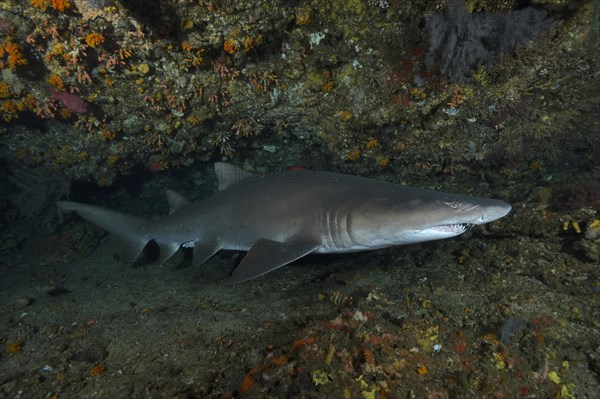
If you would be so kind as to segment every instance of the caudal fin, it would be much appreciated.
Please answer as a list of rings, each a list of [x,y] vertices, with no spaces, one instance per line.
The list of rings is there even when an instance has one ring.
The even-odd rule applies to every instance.
[[[70,213],[75,212],[85,219],[120,238],[124,244],[123,253],[129,260],[133,260],[138,257],[150,239],[143,235],[139,230],[148,222],[144,219],[120,212],[96,206],[80,203],[68,201],[57,201],[56,203],[59,209],[63,213]]]

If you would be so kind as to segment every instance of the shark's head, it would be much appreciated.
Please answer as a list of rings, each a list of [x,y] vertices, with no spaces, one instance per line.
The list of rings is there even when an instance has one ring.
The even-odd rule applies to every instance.
[[[369,243],[373,246],[383,246],[414,243],[453,237],[462,234],[471,225],[485,224],[506,216],[512,208],[508,203],[498,200],[474,197],[415,189],[417,195],[405,195],[395,198],[377,198],[365,207],[362,207],[363,213],[354,213],[352,224],[352,236],[359,243]]]
[[[508,203],[498,200],[472,197],[448,194],[446,198],[424,201],[421,215],[422,219],[420,228],[415,231],[414,237],[422,241],[426,241],[453,237],[462,234],[471,225],[478,225],[492,222],[505,216],[510,212],[511,207]]]

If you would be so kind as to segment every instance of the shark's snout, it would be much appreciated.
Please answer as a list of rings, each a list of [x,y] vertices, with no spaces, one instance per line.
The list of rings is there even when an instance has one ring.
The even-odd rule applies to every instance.
[[[507,215],[511,211],[512,207],[511,205],[505,202],[498,200],[493,200],[494,202],[493,204],[489,204],[483,207],[483,211],[477,222],[473,224],[482,224],[491,222],[499,219]]]

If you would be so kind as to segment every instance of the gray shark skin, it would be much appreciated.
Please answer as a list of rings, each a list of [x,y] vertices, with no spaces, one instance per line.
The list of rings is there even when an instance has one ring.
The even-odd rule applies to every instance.
[[[487,223],[503,217],[510,212],[511,206],[503,201],[408,187],[378,180],[328,172],[300,170],[255,175],[229,164],[219,162],[214,165],[221,191],[194,204],[173,191],[166,191],[171,214],[156,220],[147,220],[96,206],[68,201],[56,202],[62,213],[75,212],[85,219],[114,234],[126,242],[131,259],[136,259],[149,241],[154,240],[160,247],[159,263],[168,260],[181,246],[193,248],[193,266],[199,266],[221,249],[248,251],[232,275],[232,282],[245,281],[267,273],[311,253],[340,253],[362,251],[453,237],[462,234],[468,226]]]

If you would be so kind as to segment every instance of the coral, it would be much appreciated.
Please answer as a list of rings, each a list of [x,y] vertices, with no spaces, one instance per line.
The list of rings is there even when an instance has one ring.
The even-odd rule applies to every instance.
[[[68,9],[72,8],[72,5],[69,0],[30,0],[31,5],[36,8],[41,8],[44,12],[49,6],[58,11],[63,12]]]
[[[255,37],[252,37],[248,36],[246,37],[245,37],[242,43],[243,43],[244,51],[248,52],[249,51],[256,46],[261,43],[261,39],[259,36]]]
[[[0,113],[5,121],[8,122],[17,118],[19,112],[23,111],[23,106],[21,103],[10,100],[5,100],[0,105]]]
[[[30,111],[35,112],[39,109],[38,106],[38,102],[33,94],[30,93],[25,95],[25,96],[21,98],[21,102],[24,108]]]
[[[340,112],[336,112],[335,116],[338,117],[343,121],[349,121],[353,116],[353,114],[351,112],[347,111],[338,111]]]
[[[240,46],[237,41],[231,38],[227,38],[229,39],[226,39],[223,46],[224,50],[225,51],[230,54],[233,54],[239,50]]]
[[[378,161],[377,162],[380,167],[384,168],[388,166],[390,162],[389,158],[385,157],[378,159]]]
[[[349,161],[355,161],[359,159],[361,155],[361,152],[359,148],[355,148],[351,153],[346,156],[346,159]]]
[[[14,70],[17,66],[26,65],[28,62],[26,58],[22,55],[21,49],[19,45],[11,41],[9,36],[4,43],[0,43],[0,67],[4,68],[3,64],[5,63],[2,59],[6,57],[6,62],[9,68]]]
[[[120,159],[120,157],[115,155],[110,155],[107,161],[108,166],[111,167],[115,166],[116,164]]]
[[[315,370],[311,372],[312,376],[312,380],[313,382],[316,386],[323,385],[324,385],[330,382],[326,372],[322,370]]]
[[[22,345],[20,341],[14,341],[16,342],[12,342],[6,345],[7,351],[11,354],[15,354],[21,352],[22,348]]]
[[[273,72],[264,70],[266,71],[249,72],[245,72],[250,82],[258,92],[266,93],[273,87],[280,86],[281,83],[277,76]]]
[[[45,11],[47,8],[47,1],[45,0],[30,0],[31,5],[34,7],[39,8]]]
[[[93,48],[104,42],[105,40],[104,36],[98,33],[92,32],[86,36],[85,40],[88,46],[92,47]]]
[[[106,368],[103,364],[100,364],[96,366],[89,370],[89,375],[93,377],[99,376],[105,372]]]
[[[333,90],[334,86],[334,85],[333,81],[329,80],[324,84],[322,88],[323,92],[329,92]]]
[[[376,139],[371,139],[367,142],[366,147],[367,149],[371,149],[375,148],[380,147],[380,144],[378,140]]]
[[[464,101],[465,97],[463,93],[463,89],[457,84],[455,84],[453,88],[453,95],[451,100],[447,105],[451,108],[458,108]]]
[[[312,13],[311,9],[307,7],[303,7],[298,9],[295,14],[295,21],[296,25],[300,26],[304,26],[310,24],[312,19]]]
[[[232,125],[231,129],[234,134],[239,137],[242,136],[247,138],[253,136],[260,134],[262,127],[261,125],[257,123],[254,119],[250,118],[240,118]]]
[[[530,7],[504,14],[483,13],[483,12],[468,13],[464,2],[451,1],[446,9],[433,15],[427,20],[426,25],[429,35],[429,50],[426,61],[428,65],[433,65],[437,60],[441,74],[448,74],[451,81],[457,82],[466,81],[471,70],[484,65],[488,65],[528,40],[536,38],[547,26],[546,12]]]
[[[11,87],[9,83],[2,81],[0,81],[0,98],[7,98],[12,96],[13,95]]]
[[[55,87],[60,90],[64,90],[64,84],[63,80],[57,75],[53,74],[47,79],[47,83]]]
[[[190,66],[197,67],[201,65],[203,61],[203,57],[205,50],[203,49],[198,49],[194,51],[194,48],[190,42],[183,42],[181,46],[183,51],[185,51],[186,55],[184,59],[184,68],[187,70]]]
[[[67,0],[51,0],[51,7],[61,12],[63,12],[67,9],[71,8],[72,4]]]

